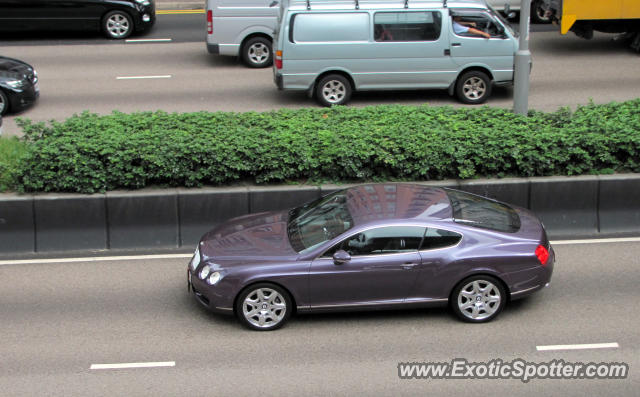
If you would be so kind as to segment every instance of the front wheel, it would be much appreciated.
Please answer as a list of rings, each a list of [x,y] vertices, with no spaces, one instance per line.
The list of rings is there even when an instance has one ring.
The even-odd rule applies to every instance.
[[[120,11],[111,11],[104,16],[102,23],[104,32],[109,39],[123,39],[129,36],[133,30],[133,22],[130,16],[126,12]]]
[[[451,308],[458,317],[466,322],[478,323],[491,321],[501,312],[507,300],[506,291],[500,282],[495,278],[490,276],[481,275],[467,278],[458,284],[454,289],[451,296],[450,301]]]
[[[241,323],[253,330],[265,331],[274,330],[281,327],[289,318],[293,309],[292,305],[292,301],[287,291],[276,285],[269,283],[260,283],[251,286],[242,291],[236,302],[236,314]]]
[[[344,105],[350,100],[352,89],[350,82],[342,75],[332,74],[324,77],[317,83],[315,92],[316,98],[321,105],[327,107],[334,105]]]
[[[244,45],[242,49],[242,59],[246,66],[253,68],[262,68],[270,66],[273,60],[272,47],[272,41],[263,37],[255,37],[248,40]]]
[[[485,102],[491,93],[491,81],[485,73],[476,70],[472,70],[463,74],[458,80],[456,84],[456,95],[461,102],[468,104],[480,104]]]
[[[6,114],[9,110],[9,100],[7,95],[0,89],[0,116],[2,116]]]

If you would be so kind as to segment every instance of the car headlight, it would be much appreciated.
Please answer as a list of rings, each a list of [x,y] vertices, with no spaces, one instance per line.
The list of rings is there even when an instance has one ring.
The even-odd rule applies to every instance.
[[[148,0],[136,0],[137,3],[142,5],[146,6],[150,5],[150,1]]]
[[[207,283],[210,285],[215,285],[221,278],[221,274],[218,272],[214,272],[210,274],[208,280],[207,278]]]
[[[21,80],[9,80],[11,81],[6,81],[6,84],[13,88],[17,89],[22,88],[25,84],[25,82]]]
[[[199,279],[205,280],[207,277],[211,272],[211,270],[209,266],[207,265],[205,265],[200,272],[199,277],[201,278]]]
[[[200,263],[201,259],[200,260],[199,246],[198,246],[195,251],[194,255],[190,263],[190,264],[192,271],[195,271]]]

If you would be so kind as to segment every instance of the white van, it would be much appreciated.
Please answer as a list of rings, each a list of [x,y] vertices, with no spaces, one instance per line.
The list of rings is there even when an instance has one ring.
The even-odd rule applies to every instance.
[[[247,66],[255,68],[269,67],[273,61],[272,44],[273,32],[275,28],[281,0],[206,0],[207,32],[206,40],[208,52],[214,54],[239,56]]]
[[[303,90],[314,96],[324,106],[347,104],[353,91],[417,89],[447,89],[461,101],[468,104],[481,104],[490,96],[493,85],[509,85],[513,83],[515,54],[518,48],[517,36],[508,23],[482,0],[429,1],[408,0],[360,1],[349,2],[341,1],[315,3],[308,1],[291,2],[283,11],[275,42],[274,81],[279,90]]]

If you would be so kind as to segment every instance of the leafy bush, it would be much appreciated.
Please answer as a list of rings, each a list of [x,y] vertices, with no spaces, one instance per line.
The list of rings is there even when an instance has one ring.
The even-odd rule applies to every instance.
[[[0,192],[10,189],[16,185],[19,166],[22,156],[26,155],[27,147],[26,143],[20,141],[15,137],[10,138],[0,138]]]
[[[18,165],[17,189],[24,191],[65,191],[86,193],[118,189],[136,189],[151,185],[186,186],[216,185],[248,181],[257,183],[299,181],[432,180],[455,178],[562,175],[640,171],[640,99],[626,102],[579,107],[574,113],[565,108],[553,113],[532,112],[528,117],[517,116],[505,109],[413,106],[338,107],[239,113],[207,112],[176,114],[149,112],[126,114],[116,112],[106,116],[86,113],[46,125],[20,120],[29,149]]]

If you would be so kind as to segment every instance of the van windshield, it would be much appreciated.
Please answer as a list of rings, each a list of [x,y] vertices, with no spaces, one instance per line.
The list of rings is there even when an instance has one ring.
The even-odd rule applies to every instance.
[[[490,12],[495,19],[499,20],[503,27],[509,31],[514,37],[518,38],[520,36],[519,35],[507,20],[498,12],[489,5],[487,5],[488,8]]]

